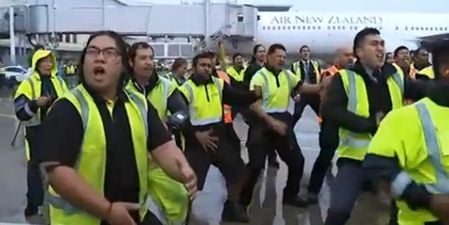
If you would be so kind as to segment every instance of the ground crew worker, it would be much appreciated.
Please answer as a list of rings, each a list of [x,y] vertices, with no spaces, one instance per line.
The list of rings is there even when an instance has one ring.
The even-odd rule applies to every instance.
[[[412,79],[415,79],[416,72],[417,72],[412,63],[411,64],[409,49],[405,46],[400,46],[395,49],[394,54],[394,65],[402,69],[403,73],[407,75]]]
[[[28,188],[27,197],[27,206],[25,210],[25,216],[28,217],[38,213],[38,207],[42,205],[43,201],[43,187],[40,170],[37,161],[40,151],[39,145],[42,139],[41,132],[41,124],[46,118],[47,111],[56,99],[64,94],[67,90],[67,86],[63,80],[57,76],[56,58],[52,52],[48,50],[36,50],[32,57],[31,70],[31,75],[25,81],[21,82],[15,94],[15,109],[17,117],[26,128],[26,149],[28,162],[27,179]]]
[[[325,221],[325,225],[343,225],[349,219],[352,209],[360,191],[366,180],[362,170],[362,163],[372,135],[376,132],[378,121],[391,110],[399,108],[403,106],[404,95],[414,100],[412,96],[423,92],[404,77],[403,72],[390,64],[384,64],[384,56],[385,52],[384,41],[380,36],[380,32],[374,28],[365,28],[355,35],[353,50],[357,59],[353,68],[339,71],[334,77],[322,108],[322,115],[340,127],[339,137],[340,141],[337,151],[337,159],[338,173],[332,185],[330,206],[328,210],[328,215]]]
[[[418,71],[419,71],[431,65],[429,59],[429,54],[428,50],[422,47],[421,47],[416,50],[413,58],[414,64],[414,68]]]
[[[266,49],[263,45],[259,44],[258,44],[254,46],[253,50],[253,54],[250,62],[248,66],[245,71],[244,78],[244,86],[245,90],[249,90],[249,85],[252,78],[257,71],[261,69],[264,65],[266,61]],[[276,168],[279,168],[279,162],[278,162],[276,153],[273,149],[273,151],[268,153],[267,162],[268,160],[268,166]],[[251,112],[251,110],[247,110],[245,114],[246,118],[246,123],[251,123],[253,117],[255,117],[254,113]]]
[[[80,84],[57,101],[52,108],[43,129],[44,137],[43,152],[41,160],[46,167],[50,183],[49,196],[51,224],[81,224],[92,225],[105,224],[118,225],[161,224],[146,208],[148,189],[148,151],[153,159],[170,177],[183,183],[192,196],[196,191],[196,180],[195,175],[182,153],[175,145],[152,105],[147,101],[144,95],[123,88],[128,60],[125,43],[118,33],[110,31],[100,31],[90,36],[81,56]]]
[[[292,64],[291,70],[294,74],[298,76],[301,81],[308,84],[318,84],[320,81],[321,68],[318,62],[314,60],[310,59],[310,49],[307,45],[303,45],[299,50],[300,60]],[[313,94],[304,94],[300,96],[298,95],[294,96],[295,102],[295,107],[293,117],[293,123],[294,125],[298,122],[301,117],[305,107],[308,105],[313,109],[317,116],[319,115],[320,98],[317,92]]]
[[[449,105],[449,96],[447,91],[449,87],[449,41],[445,40],[435,45],[432,53],[436,82],[429,83],[428,96],[412,105],[393,111],[384,118],[370,144],[364,164],[366,171],[379,187],[395,197],[399,208],[398,221],[399,225],[449,224],[449,183],[448,176],[449,170],[445,148],[449,140],[445,132],[448,128],[449,120],[447,116]]]
[[[186,77],[188,64],[187,60],[184,58],[176,58],[173,64],[172,65],[171,72],[169,77],[171,80],[176,82],[177,87],[180,87],[187,79]]]
[[[175,131],[180,129],[183,124],[188,118],[187,107],[180,93],[177,89],[175,83],[158,75],[155,70],[154,65],[154,49],[146,42],[136,42],[130,48],[128,53],[129,57],[129,63],[132,70],[132,78],[128,83],[126,88],[130,90],[139,92],[145,95],[155,108],[160,119],[167,124],[170,131]],[[186,218],[189,204],[187,193],[183,185],[167,176],[150,158],[149,183],[149,189],[151,198],[155,202],[168,224],[180,224],[184,222]],[[183,145],[180,142],[178,147]]]
[[[288,174],[287,183],[283,193],[283,204],[299,207],[307,206],[307,202],[298,196],[300,188],[300,181],[302,176],[304,164],[304,158],[295,136],[293,129],[292,117],[288,110],[291,93],[298,91],[301,93],[317,93],[320,89],[320,85],[304,85],[291,71],[282,69],[285,62],[286,55],[286,51],[284,46],[280,44],[274,44],[269,47],[267,55],[267,64],[254,75],[251,81],[250,86],[251,90],[256,90],[262,92],[262,101],[251,107],[257,116],[258,120],[250,123],[248,141],[248,146],[249,162],[247,166],[249,170],[250,174],[243,191],[239,203],[248,208],[251,202],[254,189],[261,171],[264,167],[267,153],[275,149],[280,157],[288,165]]]
[[[327,172],[330,167],[336,149],[337,149],[339,140],[338,137],[338,128],[331,120],[325,119],[321,116],[320,125],[319,140],[320,152],[315,162],[310,176],[310,180],[308,188],[308,202],[313,204],[318,201],[318,195],[320,192]],[[337,48],[335,64],[323,72],[321,77],[333,77],[340,69],[350,68],[353,64],[353,58],[352,49],[345,47]],[[325,101],[326,92],[328,87],[324,86],[320,93],[321,102]]]
[[[222,222],[249,222],[249,218],[244,208],[240,207],[238,200],[244,180],[246,177],[246,169],[239,152],[235,151],[232,144],[225,134],[225,130],[223,124],[223,104],[228,104],[233,106],[237,105],[244,107],[257,100],[258,96],[255,92],[243,92],[231,87],[221,79],[211,76],[213,64],[211,54],[206,52],[196,55],[193,59],[193,66],[194,74],[183,85],[180,89],[188,103],[189,111],[190,125],[183,131],[186,138],[185,153],[188,160],[192,166],[198,178],[198,187],[200,191],[203,188],[208,170],[211,163],[215,165],[220,170],[224,177],[227,185],[228,198],[224,205],[222,216]]]
[[[234,78],[237,82],[242,83],[244,80],[245,68],[243,62],[244,64],[244,59],[243,55],[239,53],[235,53],[232,58],[233,65],[226,68],[226,73],[230,76]]]

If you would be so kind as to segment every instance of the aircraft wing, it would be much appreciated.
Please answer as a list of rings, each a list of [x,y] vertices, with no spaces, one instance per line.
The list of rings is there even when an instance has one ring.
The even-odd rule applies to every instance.
[[[425,47],[431,45],[431,43],[432,43],[439,40],[449,39],[449,33],[444,33],[442,34],[432,35],[421,37],[419,38],[419,42],[421,46]]]

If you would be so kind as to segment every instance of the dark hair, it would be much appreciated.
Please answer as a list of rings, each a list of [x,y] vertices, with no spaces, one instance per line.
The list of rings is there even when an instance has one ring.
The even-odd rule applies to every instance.
[[[79,76],[81,83],[85,83],[84,74],[83,70],[86,53],[87,48],[92,41],[94,39],[100,36],[107,36],[113,39],[114,39],[115,42],[117,46],[117,50],[118,50],[122,60],[123,69],[119,84],[123,85],[127,77],[127,71],[129,71],[127,52],[127,44],[123,39],[117,32],[109,30],[105,30],[103,31],[99,31],[92,34],[91,35],[87,41],[85,46],[82,51],[79,64]]]
[[[205,59],[203,58],[212,59],[214,54],[211,54],[211,52],[202,52],[204,53],[200,53],[196,55],[195,56],[192,61],[192,66],[195,68],[197,66],[199,59]]]
[[[356,35],[354,39],[353,47],[353,51],[356,58],[358,59],[358,57],[356,53],[356,49],[360,48],[367,35],[380,35],[380,31],[375,28],[364,28],[363,30],[359,31]]]
[[[446,40],[441,40],[436,42],[431,45],[431,49],[432,59],[433,69],[436,75],[439,74],[439,66],[443,63],[448,63],[449,61],[449,39],[444,39]]]
[[[258,44],[253,47],[253,52],[250,63],[254,63],[257,59],[256,60],[256,55],[258,51],[258,50],[260,47],[264,47],[262,44]]]
[[[153,47],[146,42],[135,42],[137,43],[133,43],[129,48],[129,52],[128,53],[129,59],[133,60],[134,61],[135,56],[136,58],[137,50],[140,49],[151,49],[154,55],[154,51]]]
[[[274,44],[272,44],[269,48],[267,54],[272,54],[277,50],[281,50],[286,51],[286,49],[282,44],[276,43]]]
[[[244,56],[240,53],[235,53],[232,58],[233,62],[234,62],[236,58],[240,56],[242,57]]]
[[[397,57],[399,53],[399,51],[404,50],[410,51],[409,50],[405,45],[404,47],[403,45],[398,47],[394,50],[394,55],[392,56]]]
[[[421,47],[420,47],[415,50],[415,54],[419,54],[419,52],[424,51],[422,50],[428,51],[427,48]]]
[[[175,71],[184,65],[188,64],[187,60],[183,58],[176,58],[173,64],[172,63],[172,67],[171,70],[174,71]]]
[[[301,53],[305,48],[310,49],[309,46],[305,45],[304,45],[300,47],[299,52]]]
[[[386,56],[385,59],[385,63],[386,63],[388,59],[388,55],[389,56],[394,54],[391,52],[387,52],[385,56]]]

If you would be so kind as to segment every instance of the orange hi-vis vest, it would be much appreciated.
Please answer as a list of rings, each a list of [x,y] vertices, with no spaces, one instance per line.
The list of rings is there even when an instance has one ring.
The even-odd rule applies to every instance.
[[[224,119],[223,117],[225,124],[231,123],[233,122],[232,113],[232,109],[230,105],[228,105],[224,104],[224,115],[223,113]],[[226,72],[217,70],[218,71],[216,71],[219,78],[224,80],[227,84],[230,84],[230,80],[229,76]]]
[[[332,77],[333,76],[340,70],[339,67],[340,66],[334,65],[330,67],[329,68],[322,72],[321,77],[330,76]],[[327,92],[328,87],[324,87],[320,92],[320,96],[321,100],[324,99],[324,98],[326,94],[326,90]],[[318,123],[322,123],[322,118],[320,114],[317,119]]]

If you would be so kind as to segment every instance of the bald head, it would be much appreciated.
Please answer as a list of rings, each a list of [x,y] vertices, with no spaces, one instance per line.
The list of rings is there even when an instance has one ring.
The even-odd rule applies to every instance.
[[[351,48],[347,47],[338,47],[336,51],[336,57],[335,64],[339,65],[340,67],[345,68],[353,64],[353,54]]]

